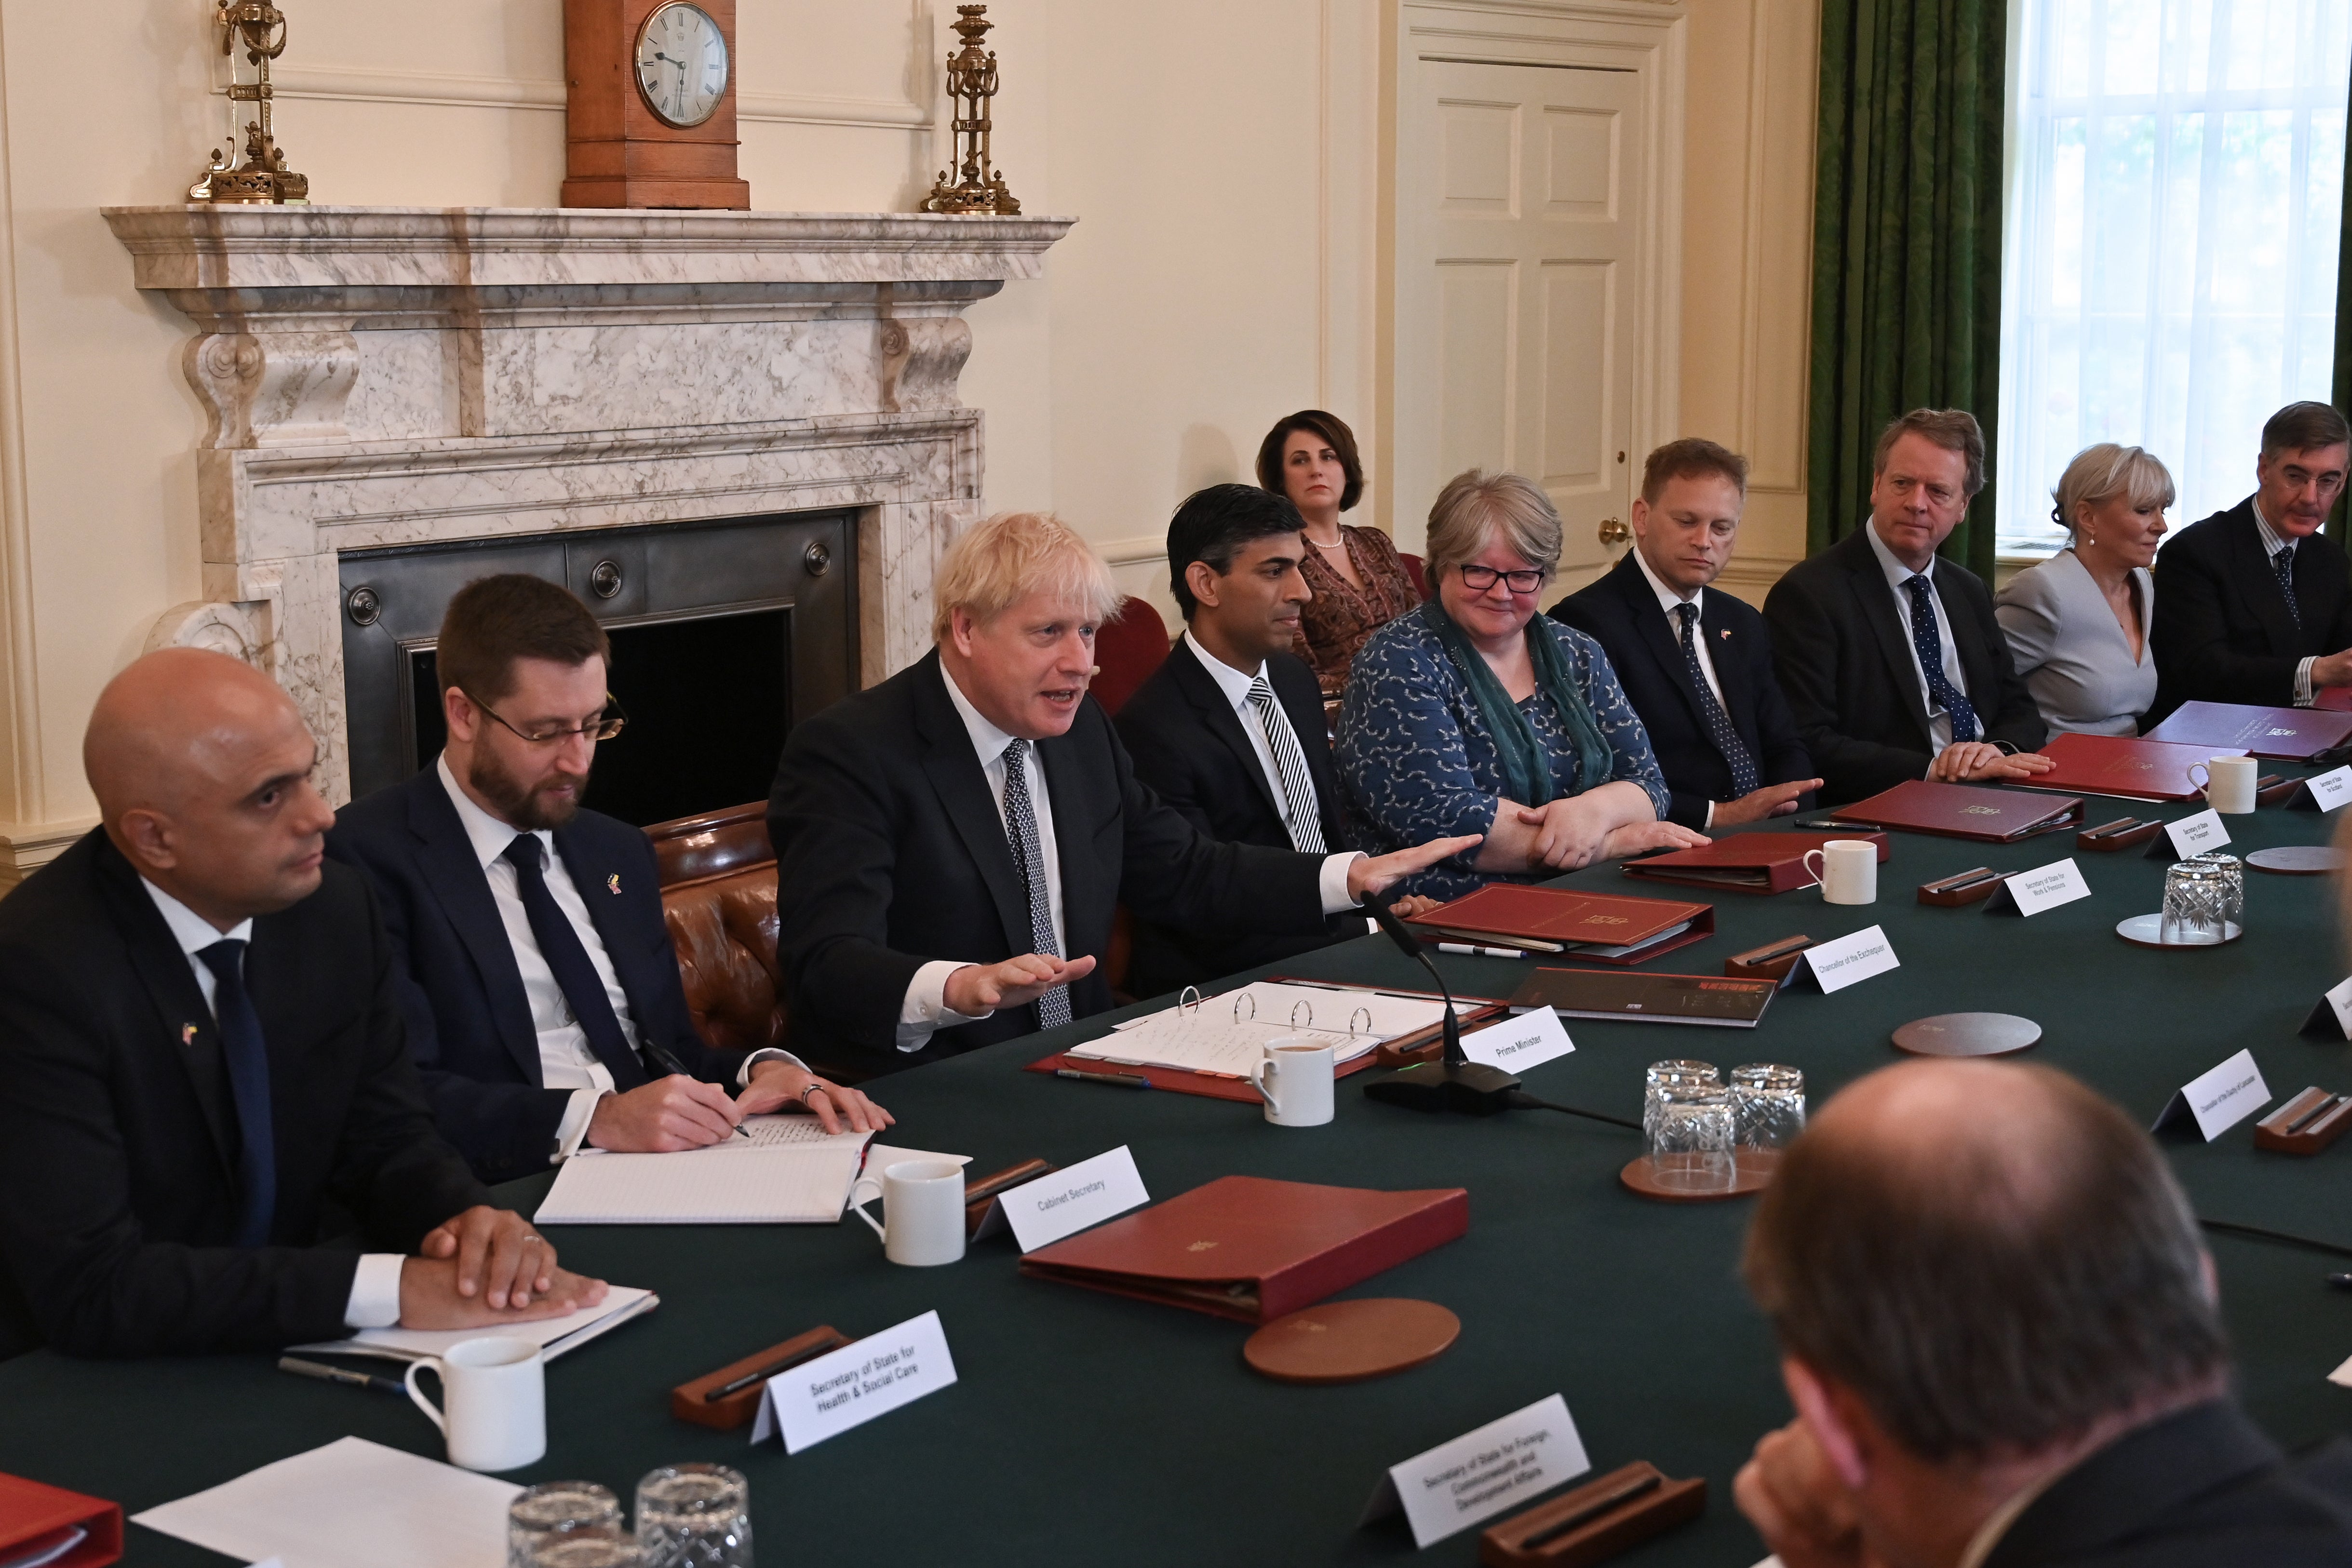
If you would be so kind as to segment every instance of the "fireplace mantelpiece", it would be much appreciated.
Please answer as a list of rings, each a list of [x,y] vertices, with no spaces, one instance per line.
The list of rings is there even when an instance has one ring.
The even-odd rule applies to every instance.
[[[599,210],[161,206],[107,208],[102,214],[133,258],[137,287],[159,293],[198,325],[182,365],[209,419],[197,460],[205,599],[167,612],[148,642],[219,647],[267,669],[297,697],[322,746],[322,780],[337,802],[348,792],[337,552],[347,549],[844,507],[856,507],[861,678],[869,683],[908,663],[927,647],[930,577],[944,545],[981,506],[982,415],[959,403],[955,385],[971,344],[961,309],[1013,278],[1032,278],[1072,219]]]

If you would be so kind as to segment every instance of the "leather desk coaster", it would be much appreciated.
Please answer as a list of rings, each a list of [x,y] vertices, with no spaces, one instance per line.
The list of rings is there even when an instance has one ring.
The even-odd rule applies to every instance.
[[[1276,1319],[1260,1327],[1244,1344],[1244,1357],[1252,1369],[1276,1381],[1309,1385],[1328,1385],[1362,1381],[1401,1372],[1431,1361],[1452,1345],[1461,1331],[1458,1316],[1433,1302],[1406,1299],[1371,1299],[1327,1301]]]
[[[1642,1197],[1667,1203],[1696,1203],[1720,1201],[1750,1196],[1764,1189],[1780,1160],[1778,1152],[1744,1150],[1734,1154],[1728,1183],[1705,1170],[1678,1170],[1645,1155],[1632,1161],[1620,1171],[1621,1184]]]
[[[783,1369],[852,1342],[830,1325],[821,1325],[672,1389],[671,1413],[675,1418],[722,1430],[748,1425],[754,1419],[764,1390],[765,1377],[716,1401],[706,1399],[709,1393],[765,1368]]]
[[[2340,1096],[2315,1086],[2305,1089],[2255,1124],[2253,1142],[2256,1148],[2312,1156],[2324,1151],[2352,1125],[2352,1096]]]
[[[1912,1055],[1944,1057],[1973,1057],[2008,1054],[2030,1049],[2040,1041],[2043,1031],[2039,1024],[2019,1016],[1995,1012],[1962,1012],[1928,1017],[1907,1023],[1895,1030],[1891,1040],[1895,1048]]]
[[[2246,856],[2245,863],[2254,869],[2273,873],[2297,875],[2326,874],[2342,869],[2343,854],[2331,845],[2294,845],[2274,847],[2252,852]]]
[[[1583,1568],[1607,1560],[1705,1512],[1706,1481],[1702,1479],[1670,1480],[1647,1461],[1636,1461],[1491,1526],[1481,1533],[1479,1562],[1486,1568]]]

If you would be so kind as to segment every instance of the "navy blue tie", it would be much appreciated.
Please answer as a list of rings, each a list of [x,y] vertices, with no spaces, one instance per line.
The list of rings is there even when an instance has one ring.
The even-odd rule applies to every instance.
[[[1931,698],[1948,715],[1954,743],[1976,741],[1979,735],[1979,719],[1969,699],[1952,684],[1944,673],[1942,649],[1929,580],[1926,576],[1916,574],[1906,580],[1912,604],[1911,622],[1915,648]]]
[[[544,881],[544,848],[535,832],[518,833],[502,854],[514,867],[520,898],[536,943],[595,1055],[613,1074],[618,1087],[626,1091],[647,1082],[647,1073],[625,1036],[600,976],[575,928],[555,902]]]
[[[2271,561],[2280,584],[2291,619],[2298,634],[2302,629],[2298,602],[2294,582],[2294,565],[2296,552],[2291,544],[2272,553]]]
[[[262,1029],[243,981],[241,959],[247,943],[226,938],[200,951],[197,956],[215,977],[215,1009],[240,1132],[239,1176],[240,1210],[236,1247],[258,1248],[269,1242],[276,1205],[276,1178],[270,1071]]]
[[[1695,643],[1699,613],[1696,605],[1685,601],[1675,606],[1680,627],[1680,645],[1688,675],[1700,703],[1711,739],[1727,763],[1733,781],[1731,800],[1740,799],[1759,788],[1759,773],[1752,758],[1725,710],[1706,683]]]

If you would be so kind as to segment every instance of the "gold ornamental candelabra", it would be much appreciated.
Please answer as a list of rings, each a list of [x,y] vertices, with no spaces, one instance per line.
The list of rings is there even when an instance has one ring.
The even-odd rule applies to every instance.
[[[1021,204],[1007,188],[1001,171],[992,166],[990,104],[999,88],[996,55],[982,47],[981,40],[994,26],[985,19],[985,5],[959,5],[955,29],[965,40],[962,47],[947,57],[947,92],[957,107],[953,126],[958,179],[950,185],[947,170],[940,171],[922,210],[940,214],[1013,215],[1021,213]]]
[[[236,149],[240,104],[257,104],[258,117],[243,126],[245,162],[233,167],[221,148],[213,149],[208,167],[188,191],[191,202],[244,204],[302,203],[309,199],[308,178],[288,168],[286,155],[273,140],[270,66],[286,47],[288,26],[284,14],[269,0],[218,0],[215,24],[220,28],[221,52],[230,57],[230,82],[227,89],[230,120],[229,150]],[[252,81],[238,81],[235,55],[241,40],[246,59],[257,74]]]

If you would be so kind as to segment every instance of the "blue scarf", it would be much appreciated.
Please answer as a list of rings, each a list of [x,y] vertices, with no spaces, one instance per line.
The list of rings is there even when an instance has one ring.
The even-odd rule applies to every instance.
[[[1426,624],[1437,633],[1451,661],[1465,680],[1486,727],[1496,741],[1507,799],[1538,808],[1555,798],[1549,757],[1529,720],[1434,595],[1418,612]],[[1538,689],[1548,694],[1564,723],[1575,750],[1578,793],[1608,780],[1614,759],[1554,637],[1532,617],[1525,632]]]

